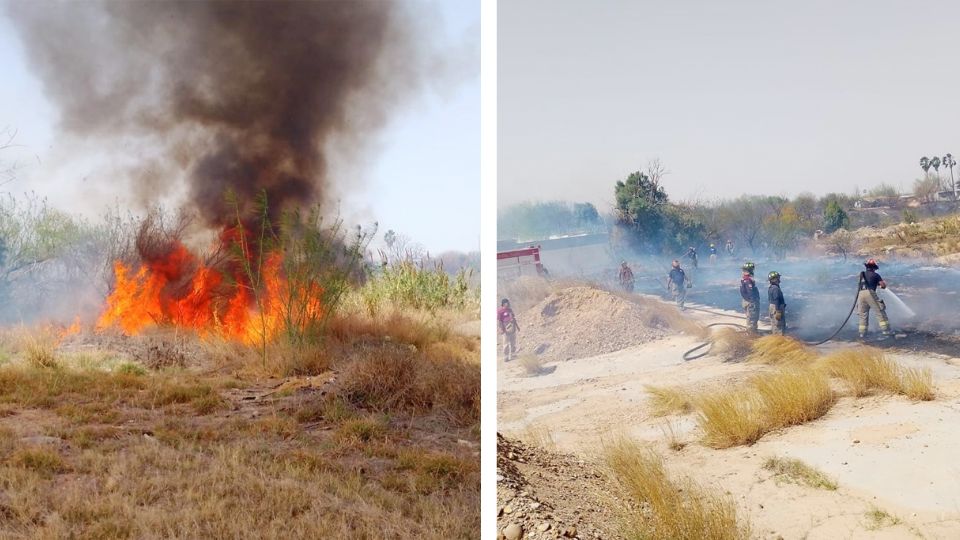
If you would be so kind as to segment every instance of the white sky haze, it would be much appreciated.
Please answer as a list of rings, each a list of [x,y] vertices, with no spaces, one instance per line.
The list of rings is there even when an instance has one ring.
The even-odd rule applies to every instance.
[[[960,154],[960,111],[957,98],[960,87],[960,4],[949,2],[833,2],[821,0],[798,2],[735,1],[701,2],[518,0],[499,3],[498,204],[557,199],[595,202],[603,212],[611,207],[614,182],[658,157],[671,172],[664,183],[672,200],[727,198],[745,194],[849,193],[885,182],[909,191],[915,178],[923,175],[917,161],[924,155]]]

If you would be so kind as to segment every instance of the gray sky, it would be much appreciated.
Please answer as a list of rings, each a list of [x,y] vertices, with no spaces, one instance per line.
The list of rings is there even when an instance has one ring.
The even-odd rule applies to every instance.
[[[479,73],[479,3],[475,0],[424,0],[426,13],[437,16],[430,26],[435,35],[424,37],[446,45],[453,66],[448,67],[457,75],[428,85],[423,92],[392,113],[388,123],[362,155],[360,163],[331,163],[348,182],[334,182],[334,189],[345,183],[364,187],[337,193],[345,220],[366,225],[378,220],[381,227],[374,244],[379,244],[387,228],[406,235],[435,254],[445,250],[477,251],[480,226],[479,133],[480,110]],[[6,140],[5,132],[17,130],[16,147],[0,153],[0,165],[14,161],[22,165],[15,181],[2,187],[2,191],[17,193],[32,191],[48,199],[55,207],[96,216],[116,202],[125,205],[125,196],[107,163],[119,157],[106,150],[97,155],[66,137],[58,125],[59,114],[54,103],[47,99],[43,86],[32,71],[11,21],[5,15],[0,2],[0,144]]]
[[[588,200],[610,209],[614,182],[658,157],[671,172],[664,183],[672,200],[728,198],[744,194],[780,194],[850,192],[885,182],[909,191],[915,178],[922,175],[918,158],[960,152],[960,4],[951,2],[797,2],[741,1],[711,2],[516,0],[499,4],[498,205],[549,199]]]

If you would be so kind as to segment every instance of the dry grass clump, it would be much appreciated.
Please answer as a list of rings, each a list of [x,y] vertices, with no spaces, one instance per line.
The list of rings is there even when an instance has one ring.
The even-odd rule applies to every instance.
[[[817,357],[817,353],[811,348],[791,337],[770,335],[756,339],[752,345],[752,352],[749,357],[750,361],[771,365],[794,364],[808,364]]]
[[[763,468],[774,473],[774,477],[778,480],[804,485],[815,488],[828,490],[832,491],[836,490],[838,486],[835,481],[816,469],[797,459],[771,457],[764,462]]]
[[[819,360],[820,367],[831,375],[840,379],[846,384],[852,394],[857,397],[865,396],[876,390],[900,394],[916,400],[932,400],[935,394],[932,382],[932,375],[928,369],[906,368],[887,358],[881,350],[870,347],[859,347],[837,351]]]
[[[935,397],[935,389],[932,380],[932,375],[929,369],[901,368],[900,379],[901,386],[900,391],[902,394],[911,399],[921,401],[932,401]]]
[[[7,463],[12,466],[31,470],[46,478],[58,473],[64,472],[66,468],[60,455],[52,450],[44,448],[23,448],[16,451],[7,459]]]
[[[750,535],[749,525],[738,518],[734,502],[728,498],[705,491],[690,479],[672,480],[666,472],[662,459],[652,451],[642,449],[633,442],[622,440],[606,449],[605,458],[614,479],[621,487],[626,495],[635,503],[622,510],[623,533],[626,538],[635,539],[653,538],[727,540],[747,539]]]
[[[732,389],[722,390],[696,398],[697,420],[704,433],[704,444],[716,448],[722,448],[753,443],[765,434],[773,430],[810,421],[824,415],[835,402],[836,398],[825,375],[810,369],[793,369],[757,375],[744,385]]]
[[[653,416],[664,416],[672,414],[685,414],[691,412],[693,409],[692,397],[690,392],[676,386],[666,387],[662,387],[651,385],[646,385],[645,389],[648,394]]]
[[[388,345],[369,347],[357,353],[342,375],[340,382],[342,395],[355,405],[369,407],[382,411],[439,412],[446,414],[465,426],[479,421],[480,394],[480,369],[475,363],[454,358],[442,359],[420,354],[407,346]]]
[[[21,335],[20,340],[20,346],[24,360],[30,365],[39,368],[57,368],[61,365],[58,360],[56,351],[58,344],[58,339],[49,329],[40,329],[36,331],[24,331]]]
[[[543,372],[543,366],[541,360],[537,355],[531,354],[526,354],[519,357],[518,361],[520,365],[528,375],[538,375]]]
[[[713,332],[713,344],[710,352],[721,355],[729,359],[744,359],[751,353],[754,339],[749,333],[728,327],[721,327]]]
[[[714,448],[722,448],[753,443],[770,429],[764,414],[765,409],[764,404],[758,395],[746,388],[737,388],[730,390],[723,390],[700,396],[696,399],[697,421],[704,434],[703,443]]]
[[[836,401],[836,397],[826,376],[814,370],[808,369],[790,369],[781,371],[761,374],[752,378],[748,383],[764,403],[764,417],[769,428],[773,429],[800,424],[816,419],[826,414]]]
[[[867,524],[866,526],[868,530],[878,530],[884,527],[898,525],[903,521],[898,517],[893,515],[877,507],[873,507],[868,511],[864,513],[867,520]]]

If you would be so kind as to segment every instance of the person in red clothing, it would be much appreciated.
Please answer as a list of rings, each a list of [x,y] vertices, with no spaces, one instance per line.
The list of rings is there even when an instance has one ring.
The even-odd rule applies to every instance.
[[[498,310],[497,314],[498,320],[498,331],[503,337],[503,351],[506,361],[511,361],[517,354],[516,335],[519,331],[518,323],[515,315],[511,307],[508,299],[504,298],[501,301],[501,306]]]

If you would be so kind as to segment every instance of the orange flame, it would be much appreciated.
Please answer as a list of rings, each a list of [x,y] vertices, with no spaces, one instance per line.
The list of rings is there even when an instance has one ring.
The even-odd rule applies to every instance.
[[[229,284],[221,271],[203,265],[181,245],[177,245],[169,254],[157,260],[142,264],[135,272],[121,261],[114,262],[115,283],[96,325],[97,329],[119,328],[125,335],[137,335],[152,326],[168,325],[191,330],[202,336],[212,333],[249,344],[272,339],[290,325],[318,319],[323,314],[322,297],[323,288],[316,282],[308,282],[304,291],[293,291],[283,275],[283,256],[272,252],[267,258],[260,274],[262,281],[259,298],[241,272],[236,272]],[[292,292],[306,294],[303,302],[290,302]],[[291,309],[290,305],[301,305],[298,310]]]

